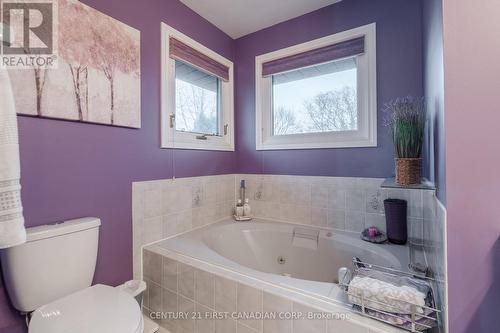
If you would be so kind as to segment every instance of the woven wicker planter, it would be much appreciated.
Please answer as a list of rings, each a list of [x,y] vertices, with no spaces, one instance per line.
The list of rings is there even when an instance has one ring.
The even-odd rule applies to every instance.
[[[416,184],[420,184],[421,180],[422,160],[421,158],[396,158],[396,183],[404,186]]]

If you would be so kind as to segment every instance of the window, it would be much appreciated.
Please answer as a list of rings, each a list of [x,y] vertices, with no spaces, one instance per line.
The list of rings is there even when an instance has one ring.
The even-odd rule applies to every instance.
[[[208,74],[180,61],[175,61],[175,85],[176,93],[175,102],[176,108],[175,112],[176,116],[175,129],[179,131],[196,133],[219,136],[221,132],[220,123],[220,79],[212,75]]]
[[[360,147],[376,146],[376,113],[375,24],[358,28],[256,57],[256,118],[257,124],[256,139],[257,149],[298,149],[321,148]]]
[[[356,62],[351,58],[296,70],[272,76],[273,90],[272,94],[273,98],[273,135],[282,135],[304,133],[319,133],[337,131],[357,131],[357,75]]]
[[[169,148],[214,150],[234,150],[233,117],[233,63],[170,27],[162,23],[162,147]]]

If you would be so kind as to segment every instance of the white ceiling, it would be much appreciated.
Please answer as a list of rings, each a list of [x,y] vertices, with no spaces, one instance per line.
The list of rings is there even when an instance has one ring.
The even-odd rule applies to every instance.
[[[342,0],[179,0],[230,36],[235,39],[273,25],[302,15],[340,1]]]

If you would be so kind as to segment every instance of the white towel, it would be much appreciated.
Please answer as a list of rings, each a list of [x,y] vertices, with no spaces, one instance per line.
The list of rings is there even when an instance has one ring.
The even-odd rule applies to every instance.
[[[20,166],[17,122],[13,94],[8,74],[6,70],[0,68],[0,248],[6,248],[21,244],[26,242],[26,233],[22,211],[20,177]]]
[[[408,286],[398,286],[369,277],[363,277],[355,276],[349,284],[349,301],[354,304],[362,306],[362,298],[365,307],[372,309],[394,313],[403,314],[422,314],[424,310],[426,294],[417,290],[418,289]]]

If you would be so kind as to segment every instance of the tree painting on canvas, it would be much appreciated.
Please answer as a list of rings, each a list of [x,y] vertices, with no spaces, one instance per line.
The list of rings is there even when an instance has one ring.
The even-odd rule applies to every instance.
[[[56,68],[13,69],[9,71],[14,93],[16,106],[18,114],[128,127],[139,128],[141,123],[140,78],[140,32],[88,6],[73,0],[58,0],[57,38],[58,50],[58,63]]]

